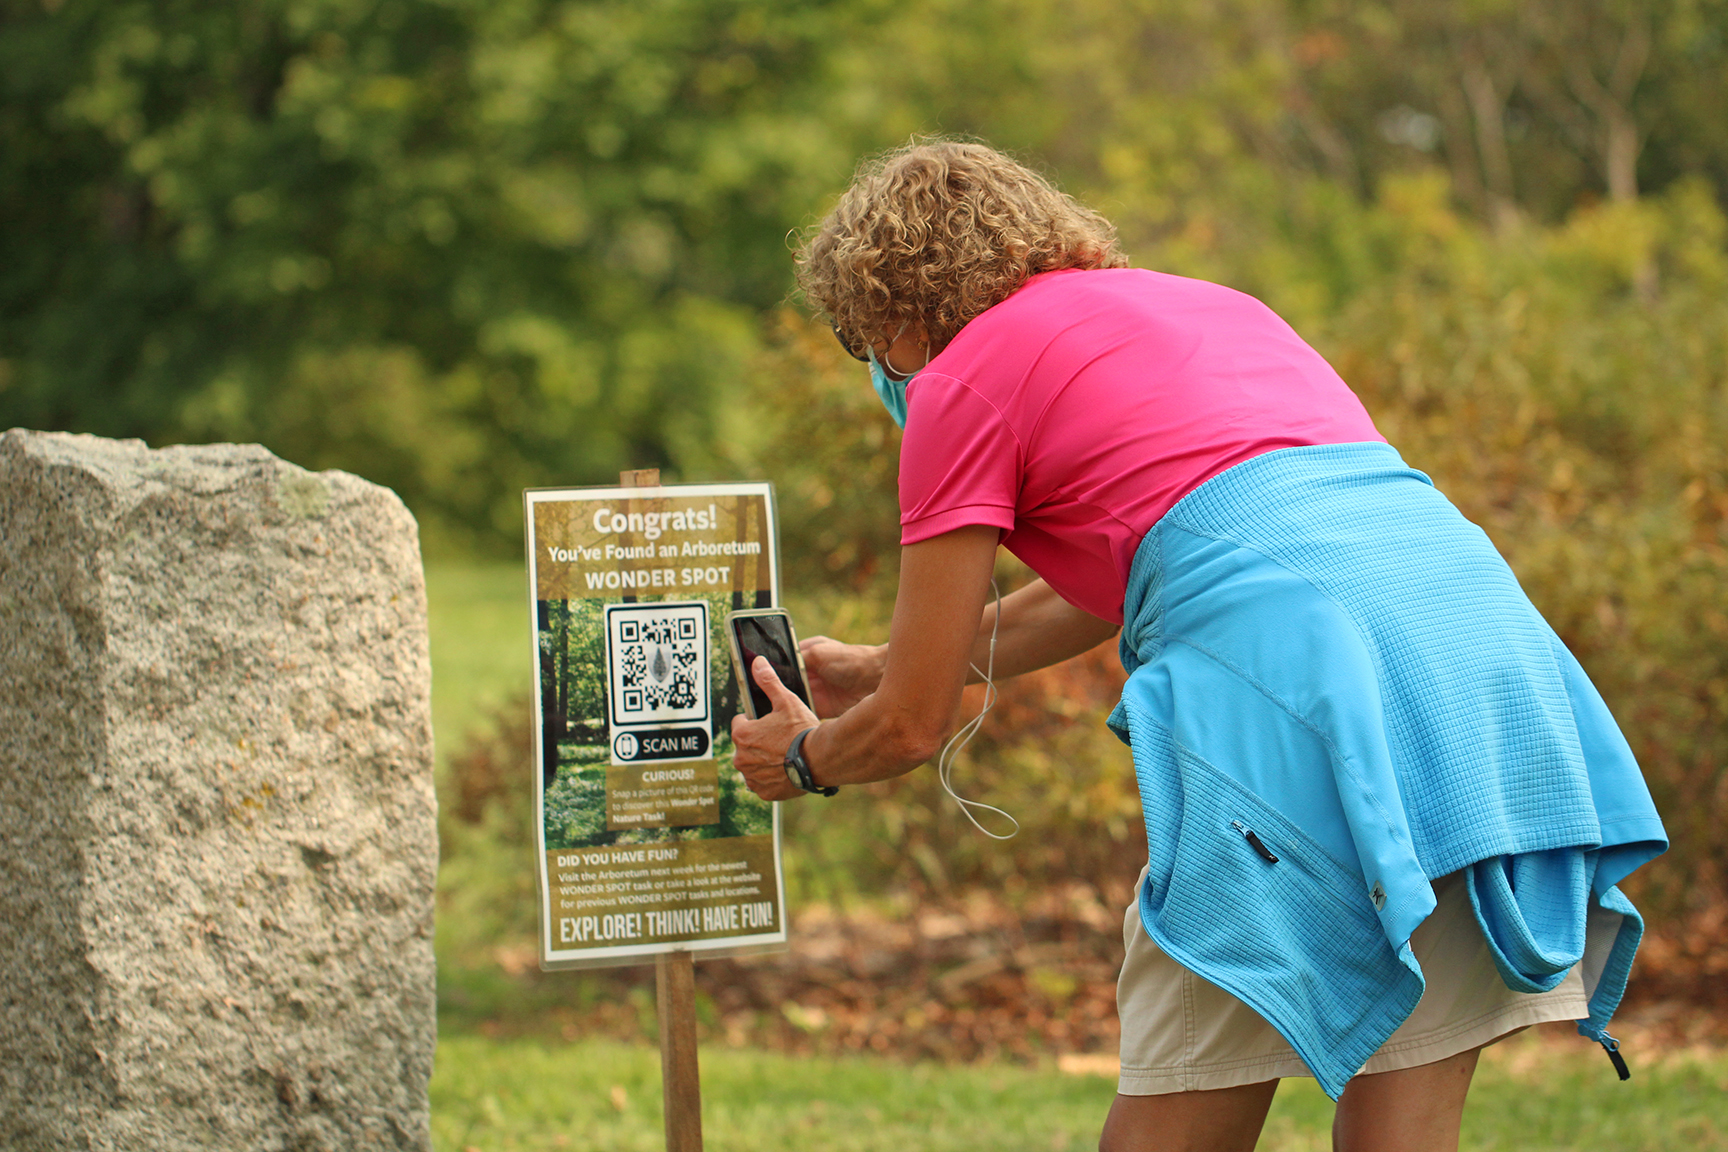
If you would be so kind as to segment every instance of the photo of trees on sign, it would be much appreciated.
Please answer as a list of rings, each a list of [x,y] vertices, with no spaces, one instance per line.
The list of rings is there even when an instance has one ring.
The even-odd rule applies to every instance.
[[[606,815],[606,787],[609,747],[604,610],[609,601],[600,599],[542,600],[537,603],[537,636],[543,733],[541,763],[544,787],[545,848],[550,851],[593,846],[720,838],[771,833],[773,826],[772,806],[754,795],[732,765],[731,719],[741,710],[722,623],[727,612],[767,598],[724,593],[701,596],[642,597],[644,603],[660,600],[704,600],[708,603],[712,755],[719,765],[719,822],[687,827],[608,830]]]

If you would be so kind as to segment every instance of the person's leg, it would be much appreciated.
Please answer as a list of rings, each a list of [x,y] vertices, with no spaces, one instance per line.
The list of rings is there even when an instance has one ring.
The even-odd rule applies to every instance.
[[[1338,1102],[1333,1125],[1333,1152],[1457,1152],[1463,1108],[1480,1052],[1479,1047],[1433,1063],[1395,1071],[1358,1075],[1350,1080]]]
[[[1147,1096],[1116,1095],[1100,1137],[1100,1152],[1252,1152],[1263,1126],[1278,1082],[1274,1080],[1223,1089],[1181,1092]]]

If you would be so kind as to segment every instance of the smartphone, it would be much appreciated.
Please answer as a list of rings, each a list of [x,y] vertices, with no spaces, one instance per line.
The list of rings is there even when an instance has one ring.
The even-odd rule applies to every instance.
[[[766,657],[782,683],[809,707],[810,697],[798,644],[789,615],[784,609],[771,608],[735,611],[725,616],[725,626],[743,706],[750,719],[758,719],[772,711],[772,702],[749,673],[756,656]]]

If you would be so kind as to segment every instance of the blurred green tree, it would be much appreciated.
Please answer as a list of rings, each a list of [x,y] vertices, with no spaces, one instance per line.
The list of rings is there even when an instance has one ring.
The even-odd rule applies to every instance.
[[[756,343],[755,314],[785,294],[785,223],[842,174],[850,158],[818,123],[813,93],[824,69],[824,4],[722,0],[430,2],[426,0],[270,0],[225,8],[166,0],[7,4],[0,39],[0,413],[7,422],[167,439],[260,439],[307,466],[347,466],[399,489],[436,534],[495,545],[512,537],[525,484],[606,480],[625,464],[700,466],[723,404]]]
[[[606,481],[620,466],[658,465],[679,476],[714,474],[734,443],[759,433],[731,405],[762,341],[761,320],[790,284],[785,240],[837,191],[854,156],[928,130],[973,133],[1041,160],[1116,219],[1141,263],[1232,281],[1301,320],[1329,317],[1384,271],[1357,218],[1386,178],[1443,164],[1460,205],[1497,228],[1562,219],[1579,201],[1661,190],[1691,172],[1728,186],[1728,69],[1728,0],[1498,0],[1440,6],[1397,0],[937,0],[909,7],[876,0],[498,0],[263,0],[220,9],[173,0],[0,0],[0,422],[174,440],[258,439],[308,466],[345,466],[400,490],[436,545],[513,549],[523,485]]]

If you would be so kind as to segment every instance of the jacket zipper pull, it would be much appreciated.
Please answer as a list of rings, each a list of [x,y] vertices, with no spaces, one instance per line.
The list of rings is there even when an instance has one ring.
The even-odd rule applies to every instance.
[[[1268,848],[1254,832],[1239,821],[1232,820],[1232,826],[1240,832],[1249,844],[1266,862],[1274,864],[1279,862],[1279,858]]]
[[[1628,1065],[1620,1052],[1619,1041],[1604,1031],[1598,1040],[1610,1059],[1621,1081],[1628,1081],[1631,1076]]]

